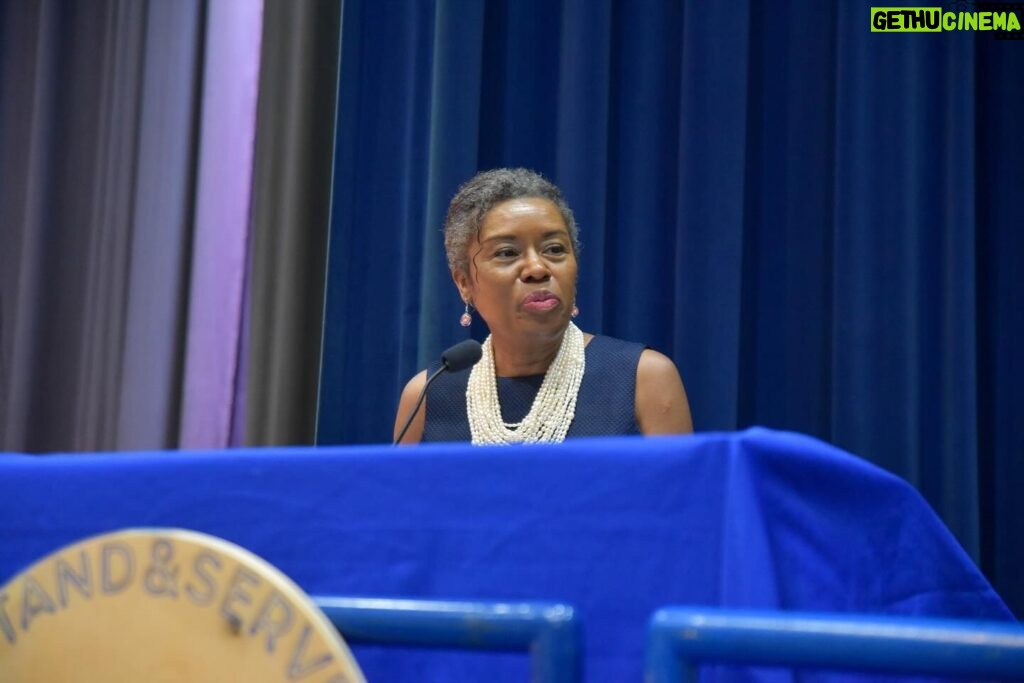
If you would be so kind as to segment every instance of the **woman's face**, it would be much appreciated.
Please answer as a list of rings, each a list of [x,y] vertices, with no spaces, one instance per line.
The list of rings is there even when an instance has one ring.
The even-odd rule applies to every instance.
[[[486,214],[477,240],[468,245],[469,275],[458,270],[452,274],[463,296],[477,309],[496,337],[523,334],[554,336],[560,334],[570,318],[575,298],[577,264],[568,229],[557,207],[549,200],[537,198],[522,198],[501,202]]]

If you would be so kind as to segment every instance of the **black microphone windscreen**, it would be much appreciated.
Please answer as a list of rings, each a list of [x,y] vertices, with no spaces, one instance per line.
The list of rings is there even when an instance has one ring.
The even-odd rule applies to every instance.
[[[482,348],[480,343],[475,340],[470,339],[461,342],[445,350],[441,356],[441,361],[448,371],[453,372],[458,372],[470,367],[480,360],[482,356]]]

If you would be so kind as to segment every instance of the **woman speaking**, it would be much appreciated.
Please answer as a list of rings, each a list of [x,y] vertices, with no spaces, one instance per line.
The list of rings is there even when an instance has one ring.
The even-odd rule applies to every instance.
[[[427,390],[424,408],[418,411],[400,442],[467,441],[477,444],[560,442],[567,438],[605,435],[690,433],[692,422],[685,391],[677,369],[669,358],[640,344],[582,332],[571,320],[579,313],[575,303],[579,242],[574,218],[559,189],[537,173],[524,169],[497,169],[478,174],[460,188],[450,204],[444,228],[446,253],[452,276],[466,307],[460,323],[468,327],[475,311],[491,331],[483,345],[482,359],[468,370],[441,373]],[[427,370],[410,379],[401,396],[395,424],[396,439],[427,382]]]

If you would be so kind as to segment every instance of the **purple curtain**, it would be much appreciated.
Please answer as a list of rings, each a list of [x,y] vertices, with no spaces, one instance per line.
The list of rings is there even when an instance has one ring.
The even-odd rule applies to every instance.
[[[101,0],[87,3],[30,2],[0,3],[0,450],[32,452],[226,446],[242,414],[243,306],[262,2]]]
[[[243,400],[244,363],[240,363],[245,286],[262,15],[262,3],[214,2],[209,7],[204,69],[195,218],[195,240],[193,248],[180,446],[187,449],[229,446],[233,430],[237,440],[243,430],[231,427],[243,412],[235,410],[236,402]]]

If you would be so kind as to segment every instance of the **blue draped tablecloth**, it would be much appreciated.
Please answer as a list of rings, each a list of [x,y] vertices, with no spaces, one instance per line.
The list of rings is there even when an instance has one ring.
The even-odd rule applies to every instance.
[[[584,678],[591,681],[641,681],[646,620],[657,607],[673,604],[1005,619],[1013,616],[935,514],[910,485],[862,460],[808,437],[756,429],[741,433],[679,437],[578,440],[559,445],[479,448],[442,444],[414,448],[360,447],[32,456],[0,454],[0,584],[49,552],[84,537],[125,527],[180,527],[220,536],[253,551],[281,569],[310,594],[424,598],[566,601],[576,606],[583,623]],[[526,655],[436,652],[359,646],[355,651],[370,681],[465,680],[527,680]]]

